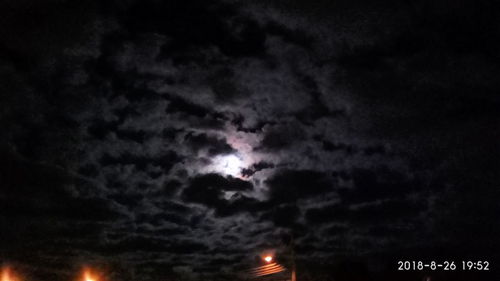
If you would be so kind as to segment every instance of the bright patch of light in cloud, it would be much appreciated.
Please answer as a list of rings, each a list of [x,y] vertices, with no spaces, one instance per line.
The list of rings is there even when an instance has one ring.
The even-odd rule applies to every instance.
[[[219,156],[214,159],[214,168],[216,171],[225,175],[230,175],[234,177],[236,177],[240,175],[241,169],[245,167],[243,159],[239,156],[234,154],[228,154],[230,155]]]

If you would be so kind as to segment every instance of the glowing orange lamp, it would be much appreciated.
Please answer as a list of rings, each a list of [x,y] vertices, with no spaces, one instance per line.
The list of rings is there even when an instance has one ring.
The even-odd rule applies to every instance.
[[[96,277],[91,273],[89,269],[85,269],[84,272],[83,277],[83,281],[98,281]]]
[[[16,276],[14,274],[9,267],[5,266],[1,268],[1,281],[19,281],[20,279]]]

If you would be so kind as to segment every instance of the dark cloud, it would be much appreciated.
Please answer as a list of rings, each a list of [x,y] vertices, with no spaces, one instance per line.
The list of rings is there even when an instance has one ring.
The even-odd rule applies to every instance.
[[[182,192],[182,199],[188,202],[200,203],[210,208],[214,208],[217,214],[224,216],[235,214],[240,212],[247,211],[251,206],[256,204],[257,200],[240,194],[239,191],[252,191],[253,187],[252,183],[250,182],[229,176],[227,177],[217,174],[204,174],[196,177],[190,180],[190,184]],[[229,198],[225,198],[225,192],[236,192]]]
[[[38,266],[43,266],[46,255],[61,256],[76,255],[85,251],[91,243],[100,241],[106,228],[115,221],[127,218],[126,214],[120,206],[112,201],[107,200],[96,186],[58,167],[32,163],[16,154],[9,151],[2,151],[0,177],[3,184],[0,193],[0,203],[2,207],[0,211],[0,224],[3,230],[1,234],[0,253],[3,259],[23,260]],[[61,268],[68,268],[67,262],[62,262]],[[32,253],[46,253],[32,255]],[[54,247],[55,243],[60,247]],[[54,266],[52,263],[46,266]]]
[[[121,240],[115,243],[108,244],[102,246],[102,251],[115,254],[124,253],[131,251],[142,252],[167,252],[177,254],[188,254],[197,252],[207,250],[207,246],[201,243],[185,239],[169,240],[136,235]]]
[[[249,90],[245,86],[235,82],[235,74],[233,70],[229,68],[223,68],[218,71],[211,77],[210,76],[208,82],[211,86],[214,94],[217,100],[223,103],[231,103],[234,99],[243,97],[250,94]]]
[[[144,198],[145,197],[141,194],[129,194],[117,193],[109,196],[110,199],[122,205],[127,206],[134,207],[141,203],[141,202]]]
[[[222,216],[228,216],[244,212],[252,212],[259,211],[261,207],[261,203],[257,200],[251,197],[246,196],[239,193],[234,193],[229,200],[229,202],[221,204],[216,210],[216,214]]]
[[[274,164],[261,161],[252,165],[250,168],[246,168],[242,169],[242,176],[251,176],[257,172],[258,172],[265,169],[274,168]]]
[[[171,113],[176,112],[180,112],[185,113],[189,115],[193,115],[199,117],[204,117],[210,114],[211,112],[210,110],[200,105],[192,103],[181,98],[177,97],[171,97],[167,99],[169,102],[168,109],[167,107],[167,112]]]
[[[333,191],[334,187],[328,174],[316,171],[306,170],[283,170],[278,172],[272,177],[267,180],[270,191],[270,201],[277,203],[282,203],[292,202],[295,200],[318,196],[330,191]]]
[[[0,4],[0,129],[0,260],[14,263],[32,280],[65,280],[75,277],[75,270],[86,262],[109,274],[109,280],[205,279],[234,279],[238,270],[255,266],[253,257],[265,250],[275,250],[280,262],[288,263],[288,244],[294,239],[299,279],[372,280],[422,280],[421,272],[397,275],[393,269],[394,258],[498,259],[498,172],[498,78],[497,52],[499,48],[498,3],[464,1],[382,2],[375,4],[364,1],[214,1],[84,1],[74,4],[53,0],[40,3],[7,0]],[[431,279],[480,280],[477,276],[438,275]]]
[[[183,197],[191,201],[201,203],[205,203],[214,202],[218,200],[223,191],[240,191],[251,190],[253,187],[251,183],[240,179],[231,177],[232,176],[225,177],[219,174],[206,174],[195,177],[191,180],[190,184],[183,192]],[[194,191],[206,192],[206,196]]]
[[[351,145],[349,145],[342,143],[333,143],[327,140],[323,140],[325,141],[322,141],[322,145],[323,149],[330,152],[337,151],[344,151],[348,154],[352,154],[352,153],[356,152],[357,149]]]
[[[296,223],[301,214],[299,207],[295,205],[280,205],[267,212],[262,215],[261,219],[267,220],[271,220],[276,226],[285,227],[293,227]]]
[[[2,212],[3,216],[50,217],[87,221],[104,221],[116,219],[122,215],[119,209],[110,202],[106,201],[101,194],[94,192],[91,185],[59,168],[30,163],[10,151],[2,151],[2,171],[1,175],[3,186],[1,199],[3,207]],[[87,190],[76,190],[71,186],[75,184]]]
[[[388,201],[383,201],[365,206],[350,207],[342,204],[334,204],[319,208],[313,208],[306,211],[306,219],[312,223],[326,223],[333,222],[342,223],[351,222],[364,224],[369,223],[377,224],[378,223],[396,223],[400,220],[404,220],[410,222],[418,218],[420,214],[426,211],[426,205],[422,203],[417,203],[406,200],[392,200]]]
[[[88,131],[90,135],[99,139],[101,139],[105,138],[107,134],[113,131],[115,131],[120,123],[119,121],[110,121],[108,122],[104,120],[95,120],[95,122],[88,127]]]
[[[168,181],[163,185],[162,189],[161,194],[158,195],[162,196],[163,195],[170,196],[174,195],[179,190],[183,183],[177,180],[173,179],[173,180]],[[174,204],[173,206],[175,209],[175,203],[172,204]]]
[[[190,147],[195,151],[204,150],[208,151],[209,156],[213,156],[219,154],[229,154],[235,152],[235,151],[225,140],[217,138],[213,136],[209,136],[205,134],[198,134],[188,133],[184,138],[185,144]]]
[[[245,127],[243,126],[245,119],[242,115],[238,115],[232,120],[232,124],[236,125],[238,131],[241,131],[249,133],[255,133],[259,132],[267,125],[273,125],[277,123],[273,121],[260,121],[256,122],[255,126],[251,127]]]
[[[279,126],[269,127],[264,130],[264,137],[262,141],[260,149],[272,151],[288,148],[293,144],[297,142],[303,141],[305,138],[304,133],[301,128],[292,124],[286,124],[283,126]]]
[[[165,201],[161,200],[163,201],[157,202],[157,203],[163,211],[164,210],[169,211],[180,214],[186,214],[190,212],[190,208],[187,206],[177,202],[171,201]]]
[[[391,170],[386,167],[378,167],[370,170],[364,169],[354,169],[351,174],[353,185],[353,189],[345,189],[339,190],[341,197],[348,202],[356,203],[357,202],[369,202],[381,199],[400,199],[411,193],[424,189],[423,183],[416,180],[410,179],[404,174],[397,171]]]
[[[185,49],[204,47],[215,45],[224,53],[230,56],[246,56],[259,55],[264,48],[265,37],[259,25],[250,19],[237,17],[234,8],[226,4],[211,5],[204,2],[195,0],[176,5],[168,3],[153,1],[132,5],[127,16],[122,18],[126,29],[136,33],[155,32],[162,34],[167,34],[174,39],[170,45],[166,46],[162,51],[167,56],[173,53],[182,53]],[[146,20],[138,20],[142,18]]]
[[[104,154],[99,161],[102,166],[125,165],[132,165],[136,166],[140,170],[145,170],[148,165],[161,167],[166,173],[179,161],[180,157],[173,151],[169,151],[163,155],[159,155],[154,157],[138,156],[126,153],[123,154],[116,157],[108,154]]]
[[[176,225],[187,225],[189,221],[188,220],[185,215],[178,214],[174,213],[166,213],[162,212],[162,213],[151,214],[147,213],[143,213],[137,214],[136,219],[139,223],[140,222],[148,223],[154,226],[161,226],[165,224],[165,222],[172,223]]]

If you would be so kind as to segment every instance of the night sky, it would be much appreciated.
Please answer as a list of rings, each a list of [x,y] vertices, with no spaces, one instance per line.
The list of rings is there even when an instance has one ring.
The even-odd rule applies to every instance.
[[[490,1],[441,0],[375,1],[349,0],[209,1],[138,1],[3,0],[0,5],[0,264],[9,265],[26,280],[75,281],[84,266],[91,267],[109,281],[168,280],[237,280],[243,270],[258,265],[261,253],[273,252],[280,263],[290,267],[292,244],[295,251],[298,280],[424,280],[492,280],[500,260],[500,94],[500,4]],[[490,272],[397,271],[399,260],[446,261],[490,261]]]

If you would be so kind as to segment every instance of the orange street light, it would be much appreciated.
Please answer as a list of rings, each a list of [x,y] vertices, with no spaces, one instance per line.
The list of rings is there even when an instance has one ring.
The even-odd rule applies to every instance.
[[[273,262],[273,257],[270,255],[266,256],[265,255],[264,260],[265,262],[270,263],[272,260]]]
[[[5,266],[1,268],[1,281],[19,281],[19,278],[16,277],[9,267]]]
[[[89,269],[84,269],[83,277],[83,281],[98,281],[98,279],[91,273]]]

